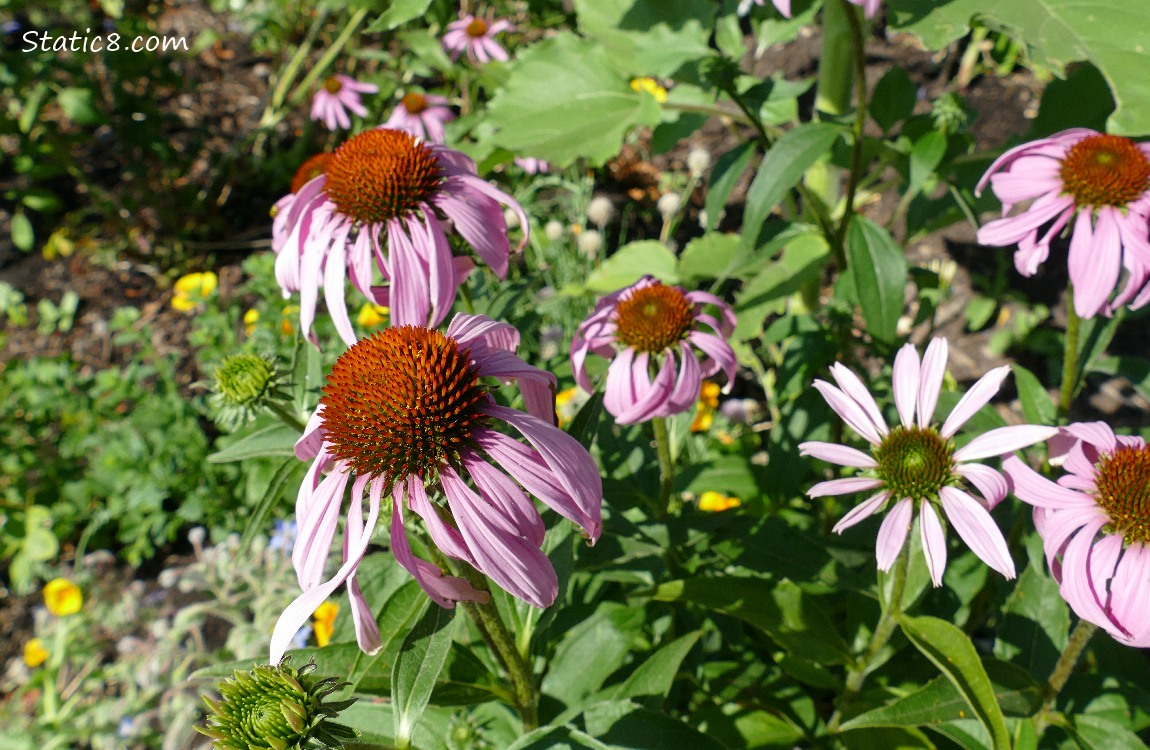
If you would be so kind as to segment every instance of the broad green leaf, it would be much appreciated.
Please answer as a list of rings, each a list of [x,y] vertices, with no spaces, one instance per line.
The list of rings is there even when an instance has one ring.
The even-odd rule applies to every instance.
[[[765,632],[784,649],[798,656],[824,664],[842,664],[852,657],[852,653],[836,629],[829,616],[815,598],[806,594],[792,581],[785,579],[778,581],[761,578],[731,576],[722,578],[701,577],[667,582],[657,588],[653,597],[660,601],[687,601],[740,618]]]
[[[20,250],[27,252],[32,249],[35,238],[34,230],[31,222],[23,211],[18,209],[12,214],[11,221],[11,235],[13,244]]]
[[[340,713],[338,722],[357,731],[360,735],[356,740],[344,742],[342,750],[378,750],[395,747],[395,739],[390,736],[390,729],[394,724],[394,707],[391,701],[361,699]],[[429,707],[413,732],[412,745],[419,750],[451,750],[448,740],[454,727],[458,725],[456,709]]]
[[[575,7],[579,31],[605,49],[612,67],[624,76],[669,77],[685,63],[712,54],[706,42],[714,23],[715,9],[712,0],[576,0]]]
[[[494,144],[516,152],[525,152],[563,167],[583,156],[594,165],[600,165],[619,151],[625,135],[636,125],[654,126],[659,120],[660,107],[651,95],[631,90],[628,80],[611,68],[607,50],[590,40],[582,39],[569,32],[562,32],[525,51],[513,65],[509,77],[489,103],[485,123],[496,131],[490,138]]]
[[[904,310],[904,296],[907,280],[907,265],[904,252],[886,230],[862,216],[852,218],[849,230],[848,245],[850,266],[867,330],[877,341],[892,345],[897,335],[897,323]]]
[[[786,196],[787,192],[797,184],[807,169],[821,156],[827,153],[841,131],[840,127],[831,123],[808,123],[789,131],[776,141],[764,157],[748,190],[744,220],[743,239],[745,245],[754,246],[763,224],[767,218]]]
[[[302,464],[293,456],[281,462],[268,482],[267,486],[261,494],[259,502],[250,513],[241,538],[240,550],[237,556],[242,556],[250,543],[257,536],[266,533],[265,524],[270,510],[281,497],[284,490],[295,471]]]
[[[293,354],[292,367],[292,395],[296,414],[300,415],[305,419],[317,405],[325,378],[319,349],[302,340],[298,340]]]
[[[1021,365],[1015,364],[1012,367],[1015,383],[1018,390],[1024,416],[1030,424],[1054,424],[1057,418],[1055,403],[1035,375]]]
[[[990,4],[982,0],[890,0],[886,17],[893,28],[915,34],[931,49],[940,49],[966,35],[975,16],[989,27],[1002,30],[1024,43],[1034,64],[1048,67],[1060,73],[1072,62],[1089,61],[1096,66],[1110,85],[1118,106],[1108,122],[1108,133],[1140,135],[1150,132],[1150,82],[1144,74],[1146,52],[1150,49],[1150,4],[1141,2],[1113,3],[1106,0],[1015,0]]]
[[[1041,555],[1032,554],[1030,563],[1023,571],[1004,605],[994,648],[995,656],[1019,665],[1033,675],[1046,675],[1050,673],[1067,643],[1070,623],[1070,610],[1059,592],[1059,584],[1045,572]]]
[[[693,750],[725,750],[723,745],[690,726],[664,713],[645,709],[630,701],[608,701],[593,705],[585,711],[583,717],[587,732],[615,750],[662,750],[666,748],[689,748]]]
[[[394,724],[396,741],[401,743],[411,738],[411,733],[426,708],[452,645],[453,617],[455,611],[432,605],[407,636],[392,672],[393,701],[395,706]]]
[[[560,700],[569,707],[574,707],[599,688],[608,677],[623,664],[630,649],[630,640],[637,636],[642,625],[643,611],[612,602],[603,602],[591,616],[569,630],[556,649],[542,683],[543,692]]]
[[[691,721],[712,737],[731,747],[763,748],[768,747],[794,747],[800,743],[805,733],[785,718],[765,710],[748,708],[731,703],[721,706],[708,705],[692,712]]]
[[[829,250],[825,240],[822,235],[812,230],[793,235],[788,241],[779,258],[746,283],[734,299],[737,322],[732,339],[742,341],[758,336],[762,332],[764,320],[771,313],[779,312],[784,308],[786,299],[799,291],[805,283],[817,277],[821,272]]]
[[[367,33],[372,33],[391,30],[411,20],[424,15],[431,4],[431,0],[391,0],[390,5],[367,29]]]
[[[1115,111],[1115,102],[1105,79],[1094,65],[1085,63],[1069,69],[1065,79],[1055,79],[1049,82],[1043,90],[1038,113],[1031,126],[1030,136],[1045,137],[1073,127],[1084,127],[1105,133],[1107,118]]]
[[[678,263],[678,276],[685,282],[694,282],[704,279],[717,278],[721,272],[730,265],[741,247],[738,236],[734,234],[722,234],[712,232],[691,240],[682,251]]]
[[[209,455],[206,459],[211,463],[224,463],[240,461],[257,457],[287,457],[294,456],[294,444],[299,438],[299,434],[296,430],[281,423],[276,422],[258,428],[222,449]]]
[[[678,638],[662,647],[645,661],[622,683],[608,692],[611,698],[619,699],[643,696],[666,696],[669,692],[682,662],[701,636],[701,631],[694,631]]]
[[[675,254],[665,245],[655,240],[641,240],[625,245],[607,259],[589,275],[584,285],[586,289],[598,292],[612,292],[633,284],[645,275],[651,275],[664,282],[672,284],[679,282]]]
[[[855,728],[877,726],[926,726],[970,717],[970,706],[948,677],[940,676],[890,703],[852,718],[841,726],[844,732]],[[1005,716],[1024,718],[1033,715],[1041,705],[1041,687],[1022,669],[1006,662],[992,661],[985,664],[997,700]]]
[[[582,731],[570,726],[546,726],[535,730],[521,737],[506,750],[612,750],[611,746],[607,745]]]
[[[914,195],[921,191],[941,161],[946,151],[947,145],[947,138],[945,134],[939,131],[932,130],[924,134],[914,145],[910,154],[909,177],[906,195]]]
[[[1101,316],[1081,321],[1079,353],[1079,365],[1076,382],[1080,384],[1085,373],[1091,370],[1096,362],[1105,352],[1116,333],[1123,316],[1118,315],[1111,318]]]
[[[888,133],[901,121],[910,117],[917,102],[917,86],[903,67],[894,66],[877,83],[868,104],[868,112],[884,131]]]
[[[94,125],[100,123],[103,119],[94,102],[93,92],[88,88],[61,88],[57,95],[57,102],[66,117],[80,125]]]
[[[962,695],[983,727],[989,732],[994,750],[1009,750],[1010,742],[1002,710],[996,699],[994,688],[968,636],[949,622],[929,616],[916,617],[902,616],[899,621],[905,635],[952,683]]]
[[[737,182],[750,164],[756,148],[754,141],[745,141],[725,153],[716,160],[712,170],[706,193],[705,208],[707,216],[705,231],[713,231],[718,225],[730,194]]]
[[[1145,743],[1125,726],[1108,718],[1087,713],[1073,716],[1073,737],[1083,750],[1127,750],[1146,747]]]
[[[1122,376],[1130,381],[1136,391],[1144,398],[1150,399],[1150,360],[1140,357],[1123,355],[1103,358],[1097,361],[1091,371],[1105,374]]]

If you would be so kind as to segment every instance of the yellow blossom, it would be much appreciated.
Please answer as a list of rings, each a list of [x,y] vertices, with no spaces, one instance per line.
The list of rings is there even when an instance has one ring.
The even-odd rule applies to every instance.
[[[82,593],[78,586],[64,578],[57,578],[48,582],[43,588],[42,592],[47,608],[51,614],[60,617],[70,616],[80,611],[83,600]]]
[[[389,313],[389,308],[385,306],[368,303],[362,306],[359,311],[356,320],[359,325],[366,328],[376,328],[381,326],[387,321]]]
[[[704,432],[710,429],[719,403],[718,397],[721,389],[718,384],[710,381],[702,381],[695,415],[689,430],[693,432]]]
[[[721,493],[713,491],[706,491],[701,494],[698,501],[698,506],[700,510],[711,512],[719,512],[741,506],[741,499],[731,496],[726,496]]]
[[[633,90],[637,92],[645,92],[650,94],[661,104],[667,101],[668,94],[667,89],[658,83],[654,78],[647,77],[636,78],[631,80],[630,85]]]
[[[280,328],[283,335],[288,336],[292,335],[294,331],[294,327],[291,320],[298,312],[299,307],[290,305],[284,307],[282,313],[282,318]]]
[[[252,307],[244,313],[243,319],[246,335],[251,336],[255,329],[255,325],[258,321],[260,317],[259,311]]]
[[[25,665],[30,668],[36,668],[45,662],[49,658],[49,653],[40,638],[32,638],[24,645],[23,658]]]
[[[182,312],[194,310],[198,303],[204,300],[217,288],[218,278],[214,272],[209,272],[187,274],[176,281],[173,288],[174,294],[170,305],[175,309]]]
[[[573,420],[578,411],[589,399],[589,395],[576,386],[557,393],[555,399],[556,414],[559,428],[562,428]]]
[[[324,647],[329,643],[334,630],[334,623],[339,610],[338,603],[331,601],[324,601],[317,609],[313,615],[313,629],[318,647]]]

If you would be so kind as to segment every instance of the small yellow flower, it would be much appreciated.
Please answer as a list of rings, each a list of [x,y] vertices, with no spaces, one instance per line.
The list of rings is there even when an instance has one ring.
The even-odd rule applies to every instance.
[[[183,312],[192,310],[201,302],[211,295],[218,285],[218,276],[213,272],[209,272],[187,274],[176,281],[173,287],[174,293],[171,305],[174,309]]]
[[[689,430],[693,432],[704,432],[710,429],[719,403],[718,397],[721,389],[717,383],[704,380],[701,386],[695,415]]]
[[[48,611],[58,617],[65,617],[78,613],[81,609],[83,601],[82,593],[78,586],[64,578],[57,578],[48,582],[43,588],[42,592]]]
[[[711,512],[719,512],[741,506],[741,499],[731,496],[726,496],[721,493],[712,491],[706,491],[701,494],[698,501],[698,506],[700,510]]]
[[[282,318],[280,328],[282,335],[289,336],[294,333],[294,327],[292,323],[292,319],[297,314],[299,309],[297,306],[290,305],[284,307],[282,313]]]
[[[570,423],[583,405],[589,400],[589,395],[577,387],[572,387],[557,393],[555,398],[556,412],[559,427],[561,428]]]
[[[645,92],[650,94],[661,104],[667,101],[668,94],[667,89],[658,83],[654,78],[647,77],[636,78],[631,80],[630,85],[633,90],[637,92]]]
[[[376,328],[381,326],[387,321],[389,313],[389,308],[385,306],[368,303],[362,306],[359,311],[356,320],[359,325],[366,328]]]
[[[243,320],[246,335],[251,336],[255,330],[255,326],[260,317],[259,311],[254,308],[251,308],[244,313]]]
[[[40,638],[32,638],[25,644],[23,652],[23,660],[27,667],[32,668],[36,668],[45,662],[49,658],[49,653]]]
[[[334,630],[334,623],[339,610],[338,603],[331,601],[324,601],[317,609],[313,615],[313,629],[318,647],[324,647],[329,643]]]

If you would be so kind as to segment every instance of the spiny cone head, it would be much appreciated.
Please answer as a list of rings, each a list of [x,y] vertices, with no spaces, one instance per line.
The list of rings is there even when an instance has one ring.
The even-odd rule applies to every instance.
[[[693,306],[679,288],[656,283],[636,290],[617,303],[615,312],[616,336],[623,343],[639,352],[658,353],[680,341],[689,333],[694,323]]]
[[[428,107],[426,98],[423,94],[416,92],[411,92],[402,97],[402,105],[408,113],[415,115],[424,111]]]
[[[444,179],[444,172],[432,149],[408,133],[389,129],[372,129],[360,133],[345,142],[336,150],[327,164],[324,191],[340,213],[362,223],[375,224],[414,213],[437,193]]]
[[[216,391],[225,402],[233,406],[251,408],[261,405],[268,394],[276,388],[280,379],[274,360],[257,354],[249,353],[241,353],[227,357],[214,373]]]
[[[293,176],[291,183],[290,190],[292,194],[298,193],[301,188],[308,182],[325,172],[326,166],[333,154],[322,152],[310,157],[299,167]]]
[[[335,362],[321,401],[324,437],[335,457],[348,461],[356,474],[387,477],[387,484],[412,474],[432,478],[443,464],[456,460],[459,450],[471,444],[473,431],[482,424],[481,406],[488,398],[486,388],[478,382],[478,373],[471,363],[468,351],[440,332],[411,325],[381,330],[353,346]]]
[[[472,38],[478,38],[486,35],[488,28],[487,22],[481,19],[475,19],[470,22],[466,28],[467,35]]]
[[[1138,447],[1120,447],[1114,453],[1103,455],[1096,465],[1095,491],[1094,496],[1097,503],[1111,519],[1110,530],[1123,536],[1127,543],[1150,543],[1150,446]]]
[[[1127,206],[1150,189],[1150,160],[1134,141],[1124,137],[1098,134],[1086,137],[1072,146],[1063,160],[1060,172],[1065,191],[1074,197],[1077,206]]]
[[[908,428],[900,425],[893,428],[872,453],[878,465],[876,472],[894,499],[910,498],[916,501],[925,500],[938,500],[941,489],[955,481],[955,467],[953,443],[943,438],[933,427],[922,428],[914,426]]]

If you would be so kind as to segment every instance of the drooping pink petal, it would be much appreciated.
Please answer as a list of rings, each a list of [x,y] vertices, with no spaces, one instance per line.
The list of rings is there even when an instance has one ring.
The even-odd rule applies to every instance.
[[[954,459],[959,462],[976,460],[1005,454],[1034,444],[1046,440],[1058,432],[1058,428],[1036,425],[1018,425],[993,429],[976,437],[965,446],[955,452]]]
[[[851,510],[840,519],[831,530],[840,535],[844,530],[853,526],[869,517],[879,510],[891,496],[889,492],[883,491],[871,497]]]
[[[371,486],[369,492],[369,515],[378,516],[382,495],[382,482],[365,475],[358,477],[353,485],[350,504],[348,509],[343,547],[343,558],[345,563],[360,545],[365,537],[369,541],[375,526],[365,528],[362,509],[363,490],[370,480]],[[354,568],[346,580],[349,595],[354,631],[361,650],[370,655],[378,652],[382,645],[379,629],[374,615],[366,601],[358,582]]]
[[[935,587],[941,586],[947,560],[947,548],[945,534],[938,516],[930,502],[922,502],[920,516],[920,533],[922,546],[928,569],[932,582]]]
[[[1079,210],[1071,238],[1068,262],[1070,277],[1074,287],[1074,302],[1076,311],[1082,318],[1092,318],[1102,310],[1116,287],[1121,268],[1121,245],[1114,217],[1115,207],[1106,206],[1099,208],[1098,225],[1091,229],[1091,211],[1087,206]]]
[[[404,479],[402,483],[406,490],[407,507],[422,519],[432,541],[440,551],[452,558],[461,560],[473,564],[473,556],[460,532],[440,515],[436,505],[432,503],[420,478],[412,476]]]
[[[948,519],[960,536],[980,559],[993,569],[1001,573],[1008,579],[1015,578],[1015,567],[1003,535],[986,509],[964,492],[952,487],[944,487],[939,491],[943,509]]]
[[[484,501],[490,504],[494,512],[492,518],[496,522],[506,518],[507,524],[499,524],[509,531],[524,537],[537,547],[542,545],[546,531],[541,516],[523,490],[501,470],[489,464],[470,450],[459,453],[463,467],[467,471]]]
[[[889,571],[902,549],[911,525],[913,509],[912,501],[906,497],[896,503],[887,514],[880,527],[876,541],[876,557],[878,570]]]
[[[348,472],[337,469],[321,481],[314,494],[306,515],[297,519],[298,529],[292,559],[300,588],[307,591],[319,585],[323,578],[323,573],[338,523],[345,489],[349,478]]]
[[[1089,556],[1094,538],[1103,525],[1102,520],[1096,520],[1085,525],[1072,537],[1067,545],[1063,556],[1061,594],[1077,615],[1110,631],[1115,629],[1102,608],[1098,591],[1093,586],[1089,574]]]
[[[1017,457],[1012,455],[1003,460],[1003,469],[1013,486],[1013,492],[1022,500],[1037,507],[1056,509],[1089,508],[1094,504],[1090,497],[1077,491],[1068,489],[1041,476]]]
[[[991,510],[1004,499],[1009,489],[1007,481],[997,470],[981,464],[973,463],[965,463],[957,465],[955,472],[964,478],[976,487],[987,502]]]
[[[859,468],[873,468],[878,465],[871,456],[855,449],[837,444],[817,441],[807,441],[799,445],[800,455],[805,456],[811,456],[838,465]]]

